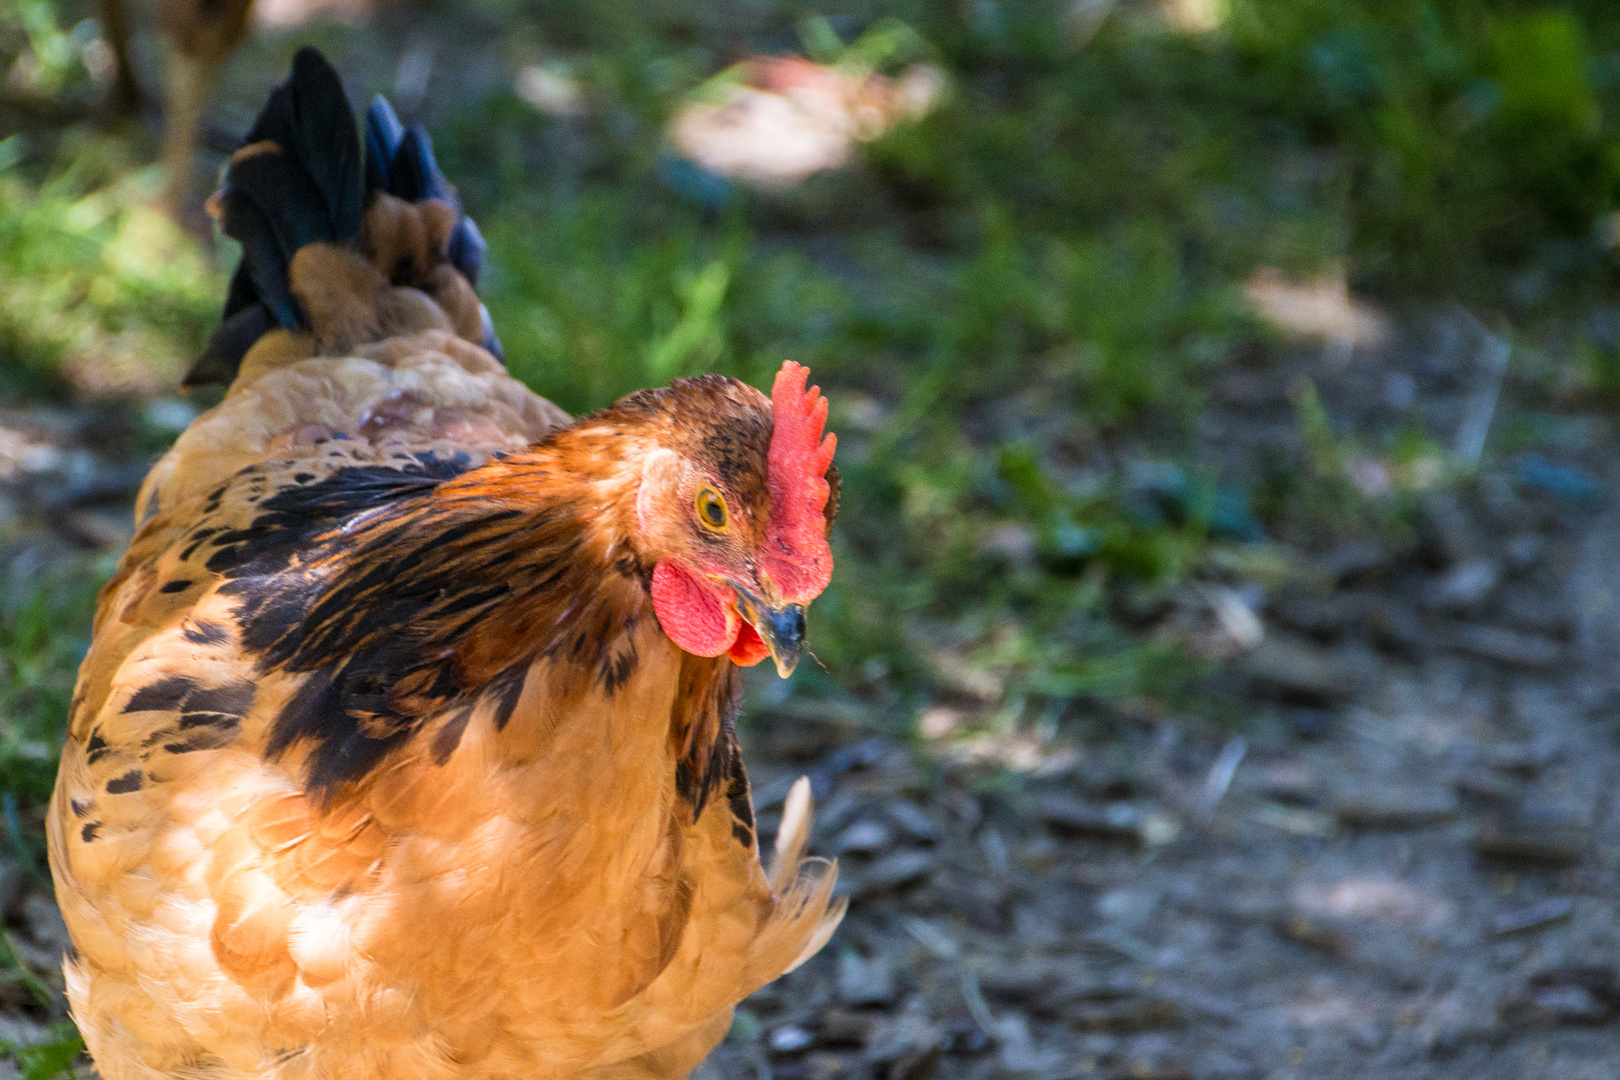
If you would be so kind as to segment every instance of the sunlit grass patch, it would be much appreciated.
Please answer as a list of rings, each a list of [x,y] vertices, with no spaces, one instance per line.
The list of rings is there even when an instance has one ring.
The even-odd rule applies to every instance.
[[[224,278],[195,241],[154,208],[158,175],[148,168],[106,182],[107,172],[118,172],[119,149],[93,139],[79,140],[42,182],[26,180],[18,164],[29,152],[24,136],[13,136],[0,145],[0,285],[0,378],[17,390],[47,391],[68,388],[85,395],[152,394],[173,387],[216,319]]]
[[[100,584],[112,569],[107,561],[72,556],[66,564],[49,560],[39,549],[25,549],[0,572],[0,794],[41,804],[49,797],[54,768],[63,739],[77,668],[89,644],[89,626]]]

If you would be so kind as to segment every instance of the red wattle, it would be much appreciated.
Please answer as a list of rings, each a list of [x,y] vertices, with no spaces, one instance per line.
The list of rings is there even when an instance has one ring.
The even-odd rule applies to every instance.
[[[651,591],[654,609],[660,625],[668,637],[684,650],[696,656],[714,657],[727,652],[738,639],[738,627],[746,624],[708,587],[677,562],[666,560],[657,563],[654,570]]]
[[[754,666],[769,657],[769,649],[752,625],[742,622],[735,641],[726,654],[738,666]]]

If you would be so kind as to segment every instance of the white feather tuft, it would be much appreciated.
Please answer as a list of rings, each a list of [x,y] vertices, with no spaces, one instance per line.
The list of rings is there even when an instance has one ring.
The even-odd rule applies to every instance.
[[[781,896],[793,883],[804,851],[808,845],[813,819],[813,800],[809,777],[801,776],[793,785],[785,800],[782,820],[777,832],[773,860],[767,874],[773,892]]]

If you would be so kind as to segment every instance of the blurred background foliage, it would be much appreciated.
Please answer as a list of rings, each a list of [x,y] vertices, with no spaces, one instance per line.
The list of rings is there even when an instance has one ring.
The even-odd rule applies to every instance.
[[[440,160],[492,244],[484,291],[514,373],[573,412],[679,375],[718,369],[762,386],[784,357],[807,363],[830,393],[845,485],[834,586],[812,611],[815,657],[797,681],[798,697],[878,726],[902,730],[933,699],[972,701],[997,724],[1073,715],[1077,703],[1170,701],[1202,668],[1152,625],[1177,583],[1265,562],[1271,541],[1309,533],[1326,514],[1342,527],[1384,527],[1399,511],[1402,484],[1375,506],[1344,481],[1341,447],[1305,388],[1295,401],[1313,469],[1283,485],[1191,460],[1192,435],[1210,377],[1237,364],[1263,368],[1286,344],[1245,299],[1257,272],[1340,281],[1394,313],[1457,299],[1549,360],[1523,374],[1547,396],[1620,390],[1620,338],[1586,315],[1614,285],[1620,201],[1620,22],[1608,0],[1015,0],[614,4],[593,0],[469,0],[319,11],[293,31],[261,27],[233,58],[212,125],[241,133],[298,44],[318,43],[349,76],[356,101],[382,90],[434,132]],[[156,141],[146,124],[103,119],[109,60],[91,5],[81,0],[11,0],[0,12],[0,384],[16,405],[166,397],[213,325],[234,254],[230,244],[157,214]],[[848,164],[786,187],[754,188],[699,169],[671,148],[670,118],[749,54],[789,54],[894,73],[916,62],[943,76],[933,110],[862,144]],[[36,759],[60,717],[88,607],[85,573],[71,589],[41,568],[9,578],[0,612],[0,709]],[[1444,455],[1422,431],[1405,431],[1379,451],[1409,465]],[[159,41],[141,33],[135,55],[155,86]],[[43,787],[5,765],[7,789],[37,796]],[[1439,475],[1413,465],[1408,489]]]

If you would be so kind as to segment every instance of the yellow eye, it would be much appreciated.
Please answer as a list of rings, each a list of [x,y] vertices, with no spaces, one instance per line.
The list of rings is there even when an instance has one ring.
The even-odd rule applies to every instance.
[[[695,501],[695,507],[699,518],[706,528],[718,533],[725,533],[729,526],[729,512],[724,499],[715,489],[705,486],[698,491]]]

